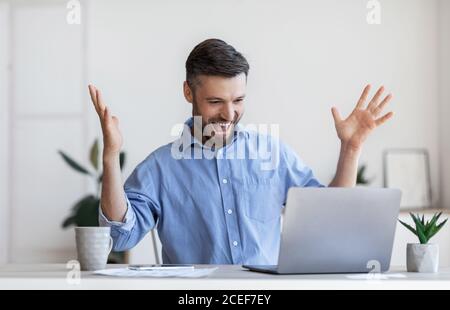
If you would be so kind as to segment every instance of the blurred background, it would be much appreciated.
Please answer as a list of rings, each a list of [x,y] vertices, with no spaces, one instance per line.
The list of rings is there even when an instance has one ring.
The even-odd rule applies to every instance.
[[[102,90],[107,103],[118,117],[125,141],[126,162],[123,172],[124,180],[136,165],[156,148],[173,140],[171,127],[188,119],[192,109],[181,94],[185,74],[184,63],[189,53],[196,44],[207,38],[220,38],[233,45],[247,57],[251,67],[249,78],[244,123],[279,123],[281,139],[293,147],[324,184],[333,178],[339,153],[339,146],[330,109],[335,104],[345,116],[352,110],[365,84],[382,85],[395,95],[389,110],[395,111],[394,119],[376,131],[367,141],[361,158],[372,186],[383,186],[383,151],[393,148],[422,148],[429,152],[432,205],[434,209],[450,208],[450,112],[450,0],[380,0],[380,23],[370,23],[368,17],[372,12],[366,0],[271,0],[169,0],[116,0],[63,1],[56,0],[0,1],[0,263],[65,262],[76,257],[73,228],[63,229],[61,225],[71,213],[72,206],[83,197],[98,192],[95,179],[71,169],[57,152],[62,150],[86,169],[95,171],[90,159],[92,142],[102,136],[98,120],[89,98],[87,84],[92,83]],[[127,255],[130,262],[151,262],[155,256],[150,236]],[[402,230],[395,244],[395,262],[404,263],[405,242],[416,239]],[[444,260],[450,264],[450,238],[447,227],[440,240]]]

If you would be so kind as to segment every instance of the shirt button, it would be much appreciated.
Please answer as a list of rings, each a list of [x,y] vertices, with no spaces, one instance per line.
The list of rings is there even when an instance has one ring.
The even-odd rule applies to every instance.
[[[234,241],[233,244],[235,247],[239,244],[238,243],[237,241]]]
[[[226,184],[228,183],[228,180],[224,178],[222,181],[225,185]]]
[[[230,209],[228,209],[227,213],[231,215],[232,214],[232,210]]]

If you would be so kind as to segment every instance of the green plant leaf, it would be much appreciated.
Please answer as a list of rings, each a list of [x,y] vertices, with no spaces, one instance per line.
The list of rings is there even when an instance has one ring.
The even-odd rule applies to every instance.
[[[417,236],[417,232],[416,231],[413,227],[406,223],[400,220],[398,220],[399,222],[409,230],[415,235]]]
[[[359,167],[357,173],[357,179],[356,183],[359,184],[364,184],[362,185],[368,184],[368,182],[365,177],[365,173],[366,167],[367,166],[363,165]]]
[[[448,220],[449,219],[446,219],[438,225],[437,228],[440,229],[443,227]]]
[[[426,223],[424,225],[424,232],[426,236],[427,236],[430,230],[431,230],[433,226],[429,224],[432,222],[430,221],[426,221]],[[433,217],[434,219],[434,216]]]
[[[85,203],[80,206],[75,215],[76,219],[76,225],[78,226],[89,227],[93,226],[95,227],[99,225],[98,221],[99,209],[99,199],[95,198],[85,202]]]
[[[416,215],[412,213],[410,213],[410,215],[416,226],[416,231],[418,227],[423,231],[425,227],[424,226],[421,221],[421,219],[419,215],[418,214]]]
[[[420,231],[419,229],[418,234],[419,240],[421,244],[426,244],[428,243],[428,239],[427,238],[423,232],[424,231]]]
[[[87,195],[76,202],[76,203],[72,208],[72,212],[75,213],[77,212],[80,207],[86,204],[91,203],[97,199],[94,195]]]
[[[66,228],[72,225],[81,226],[98,226],[98,215],[99,199],[92,195],[88,195],[77,202],[72,208],[70,216],[64,220],[61,227]]]
[[[434,215],[431,221],[430,220],[430,225],[434,226],[437,222],[441,216],[442,214],[442,212],[438,212],[440,213],[434,214]]]
[[[122,252],[111,252],[109,256],[108,257],[108,264],[124,264],[125,262],[125,258],[126,252],[124,251]]]
[[[430,235],[428,239],[430,239],[441,230],[442,227],[444,226],[448,219],[446,219],[433,229],[433,230]]]
[[[126,159],[126,155],[125,152],[121,152],[119,157],[120,169],[122,170],[125,164]]]
[[[61,228],[68,228],[70,226],[75,224],[75,216],[69,216],[69,217],[65,219],[61,226],[63,227]]]
[[[431,233],[431,231],[435,228],[437,220],[439,219],[442,214],[442,212],[439,213],[435,214],[434,214],[430,222],[428,224],[427,222],[426,229],[425,234],[426,234],[428,239],[430,238],[428,237]]]
[[[93,167],[98,171],[98,164],[99,150],[98,139],[95,139],[95,140],[90,150],[90,161]]]
[[[64,151],[59,150],[58,152],[62,157],[67,164],[75,170],[79,172],[84,174],[91,175],[91,173],[86,169],[80,165],[63,152]]]
[[[411,213],[410,214],[414,221],[416,226],[417,235],[421,244],[426,244],[428,241],[424,233],[424,226],[420,219],[420,217],[419,215],[415,216]]]
[[[436,234],[438,230],[436,226],[434,226],[430,228],[427,235],[427,239],[429,240]]]

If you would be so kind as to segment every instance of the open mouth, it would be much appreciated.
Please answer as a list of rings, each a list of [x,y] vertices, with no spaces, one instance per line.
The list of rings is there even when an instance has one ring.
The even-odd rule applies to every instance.
[[[231,128],[233,124],[232,122],[214,122],[210,124],[213,126],[213,130],[215,135],[224,135],[228,133]]]

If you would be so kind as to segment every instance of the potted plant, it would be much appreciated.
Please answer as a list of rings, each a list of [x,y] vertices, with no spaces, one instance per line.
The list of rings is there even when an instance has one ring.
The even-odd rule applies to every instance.
[[[94,171],[89,170],[79,164],[64,152],[60,150],[58,152],[66,163],[77,172],[84,174],[92,178],[97,186],[96,193],[94,194],[89,194],[77,201],[72,208],[71,213],[62,223],[62,228],[67,228],[73,225],[74,226],[84,227],[99,226],[98,220],[99,212],[98,212],[100,201],[100,194],[102,178],[103,174],[100,170],[99,155],[99,149],[98,140],[96,139],[90,149],[89,157],[91,165]],[[125,252],[111,252],[107,262],[112,263],[125,263]],[[125,152],[120,152],[120,168],[122,169],[125,163]]]
[[[420,243],[407,244],[407,271],[412,272],[437,273],[439,265],[439,248],[438,244],[433,244],[429,243],[429,240],[438,233],[448,220],[446,219],[440,223],[437,223],[442,213],[435,213],[431,220],[425,222],[425,218],[423,214],[421,217],[410,212],[410,215],[414,222],[415,228],[400,220],[399,222],[418,237]]]

